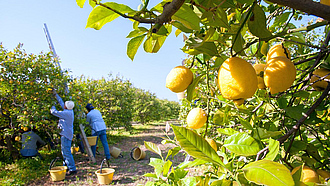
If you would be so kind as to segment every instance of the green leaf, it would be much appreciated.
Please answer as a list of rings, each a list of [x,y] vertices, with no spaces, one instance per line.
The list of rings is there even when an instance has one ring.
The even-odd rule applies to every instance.
[[[273,161],[276,157],[278,155],[279,149],[279,141],[275,140],[270,138],[269,140],[268,149],[269,151],[264,159],[270,160]]]
[[[243,167],[244,174],[245,176],[248,180],[257,184],[264,185],[288,186],[294,186],[294,182],[290,172],[285,166],[279,163],[268,160],[261,160],[259,161],[253,162]]]
[[[159,178],[163,171],[163,169],[165,162],[162,160],[158,158],[150,158],[150,161],[149,165],[154,167],[154,171],[155,171],[157,177]]]
[[[112,21],[118,17],[120,16],[120,15],[102,6],[98,6],[94,8],[89,15],[87,22],[86,28],[93,28],[97,30],[101,29],[105,24]],[[114,3],[115,2],[106,2],[105,5],[123,14],[131,12],[135,12],[131,8],[126,5]]]
[[[152,173],[145,173],[147,174],[142,175],[146,177],[157,178],[157,175]]]
[[[264,38],[271,37],[272,35],[270,31],[266,28],[267,24],[266,23],[266,17],[264,12],[260,6],[256,5],[255,5],[252,12],[254,12],[248,20],[248,27],[251,33],[256,36],[260,38]]]
[[[76,0],[77,5],[81,8],[83,8],[84,4],[85,4],[86,0]]]
[[[162,154],[160,148],[155,144],[151,142],[144,141],[144,144],[147,149],[157,154],[161,157],[162,157]]]
[[[287,99],[285,97],[281,97],[277,99],[277,101],[279,108],[283,109],[287,107],[288,103]]]
[[[307,112],[308,111],[307,107],[305,110],[304,105],[297,105],[299,106],[288,107],[284,109],[286,111],[286,115],[288,115],[288,116],[297,120],[299,120],[303,115],[303,114]]]
[[[195,48],[197,50],[201,52],[199,53],[207,54],[211,56],[217,56],[218,54],[217,48],[214,42],[203,42],[201,45]]]
[[[174,148],[169,150],[167,155],[166,158],[167,160],[172,154],[172,157],[176,155],[181,149],[180,147],[174,147]]]
[[[178,21],[172,21],[172,25],[174,26],[183,32],[188,33],[193,33],[193,30],[188,28],[180,22]]]
[[[180,182],[181,184],[179,185],[183,184],[181,185],[187,186],[196,186],[197,184],[197,178],[195,177],[186,177],[180,180]]]
[[[144,43],[144,49],[146,52],[153,53],[157,53],[162,46],[165,41],[167,37],[168,36],[161,36],[154,34],[152,34],[152,35],[148,37]]]
[[[147,33],[148,31],[146,28],[142,27],[138,27],[138,29],[131,31],[127,37],[125,38],[131,38],[139,36]]]
[[[282,131],[267,131],[267,130],[263,128],[259,128],[259,126],[255,131],[254,129],[253,137],[256,139],[265,139],[278,136],[281,135],[282,135]]]
[[[200,80],[205,74],[203,74],[193,79],[193,82],[188,86],[187,91],[187,100],[190,101],[193,99],[195,92],[195,88]]]
[[[233,50],[237,53],[238,53],[243,56],[245,55],[245,53],[243,49],[245,42],[245,41],[242,35],[240,34],[242,33],[238,33],[235,43],[233,43]],[[232,42],[234,42],[235,37],[234,36]]]
[[[240,123],[243,124],[241,125],[245,127],[243,128],[246,128],[248,130],[252,130],[253,128],[250,123],[250,122],[242,118],[238,118],[240,119]]]
[[[139,47],[142,43],[142,42],[144,39],[146,35],[146,34],[132,38],[128,43],[127,46],[127,54],[130,59],[133,60],[136,53]]]
[[[201,19],[204,24],[210,26],[222,27],[229,28],[227,17],[227,15],[225,11],[221,8],[217,8],[216,11],[205,11],[202,16]]]
[[[209,161],[205,161],[200,159],[195,159],[194,161],[190,161],[182,162],[182,163],[178,165],[178,169],[179,168],[183,169],[192,167],[204,164],[208,162]]]
[[[172,165],[172,162],[170,161],[166,161],[164,165],[163,176],[167,177],[167,175]]]
[[[172,16],[172,20],[177,21],[178,21],[183,24],[186,28],[193,30],[200,30],[200,20],[199,18],[193,10],[188,5],[184,4],[183,4],[179,10]]]
[[[230,136],[236,133],[237,133],[239,132],[231,128],[218,128],[217,131],[221,134],[227,135]]]
[[[197,159],[200,159],[206,161],[211,162],[218,165],[224,166],[224,165],[221,159],[216,152],[209,144],[206,140],[199,135],[193,131],[186,128],[173,125],[171,125],[172,127],[177,140],[182,148],[190,155]]]
[[[238,155],[248,156],[255,155],[260,151],[259,145],[258,145],[257,141],[248,134],[246,133],[235,133],[226,139],[223,146],[225,147],[232,152]]]
[[[255,0],[238,0],[236,1],[242,4],[246,4],[245,3],[248,5],[251,5],[254,1]]]

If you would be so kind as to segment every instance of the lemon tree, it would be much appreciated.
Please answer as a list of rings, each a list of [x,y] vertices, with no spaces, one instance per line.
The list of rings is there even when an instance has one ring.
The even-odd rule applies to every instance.
[[[160,155],[160,159],[151,159],[156,172],[145,175],[152,178],[146,185],[232,185],[298,185],[304,181],[303,177],[289,174],[297,164],[303,164],[314,170],[329,170],[329,126],[329,103],[328,94],[330,87],[325,76],[315,74],[320,80],[310,81],[314,71],[321,68],[329,69],[329,32],[330,10],[324,1],[287,1],[281,0],[259,1],[226,0],[186,1],[180,0],[162,1],[151,7],[151,1],[143,1],[137,10],[124,4],[92,0],[87,2],[93,8],[88,18],[86,27],[99,30],[106,24],[119,17],[133,21],[133,30],[128,33],[127,55],[132,61],[140,45],[148,53],[157,53],[171,33],[184,38],[184,44],[181,50],[187,54],[184,66],[192,71],[194,78],[181,89],[187,95],[181,101],[180,119],[183,121],[181,126],[172,126],[175,136],[165,141],[176,144],[176,147],[168,151],[168,156],[164,158],[155,144],[148,143],[147,148]],[[189,128],[187,117],[193,108],[200,108],[205,111],[207,119],[203,127]],[[193,162],[184,162],[176,167],[168,157],[175,155],[181,149],[194,158]],[[186,167],[208,167],[202,174],[188,174]],[[267,64],[262,77],[252,66],[257,63]],[[208,138],[214,139],[219,146],[216,152],[207,141]],[[258,76],[264,80],[266,88],[258,89]],[[328,84],[322,89],[315,88],[317,83],[323,81]],[[76,0],[78,6],[84,7],[86,0]],[[320,17],[309,21],[305,13]],[[172,82],[179,82],[180,78],[176,76]],[[326,179],[319,182],[325,183]]]

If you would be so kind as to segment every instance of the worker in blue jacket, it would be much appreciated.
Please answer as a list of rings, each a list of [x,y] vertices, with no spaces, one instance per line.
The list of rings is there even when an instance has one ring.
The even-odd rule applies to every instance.
[[[67,101],[64,103],[61,97],[57,94],[55,89],[53,89],[53,93],[61,107],[63,108],[63,111],[58,111],[55,106],[52,106],[50,111],[52,115],[53,115],[59,118],[59,121],[58,126],[61,130],[60,134],[61,136],[61,149],[62,155],[67,166],[69,170],[68,170],[67,174],[69,175],[76,174],[76,168],[74,159],[71,153],[71,147],[73,135],[73,130],[74,114],[73,110],[74,106],[74,102],[72,101]]]
[[[97,144],[98,139],[100,139],[102,143],[104,149],[104,153],[109,164],[109,160],[111,157],[109,147],[107,140],[106,131],[106,125],[99,110],[95,109],[94,108],[92,104],[88,103],[86,106],[87,111],[88,111],[87,115],[86,120],[90,125],[92,129],[92,136],[98,136],[97,139],[96,144]],[[96,150],[96,146],[97,145],[95,145],[91,147],[94,157],[95,157]]]

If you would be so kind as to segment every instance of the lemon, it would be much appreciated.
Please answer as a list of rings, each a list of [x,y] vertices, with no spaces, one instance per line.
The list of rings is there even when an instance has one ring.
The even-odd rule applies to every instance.
[[[187,89],[187,88],[191,83],[193,80],[193,74],[190,69],[184,66],[177,66],[171,70],[167,76],[166,81],[166,87],[170,89],[173,92],[177,93],[182,92]]]
[[[270,88],[270,93],[273,94],[287,90],[293,83],[295,79],[296,75],[296,69],[294,65],[288,58],[284,57],[273,57],[267,64],[265,68],[264,75],[264,80],[266,87]]]
[[[187,116],[187,123],[188,127],[194,129],[198,129],[200,128],[206,123],[207,119],[207,115],[205,111],[203,109],[199,108],[195,108],[191,110],[190,111]]]
[[[16,136],[15,139],[15,141],[20,141],[21,140],[20,136]]]
[[[316,172],[312,169],[307,166],[303,166],[301,177],[301,178],[300,182],[301,181],[300,185],[303,186],[308,185],[306,184],[310,182],[313,183],[320,183],[319,176],[317,172]],[[291,174],[293,175],[295,172],[299,170],[301,166],[298,166],[293,169]]]
[[[233,100],[236,105],[239,105],[243,103],[245,99],[249,98],[253,96],[258,87],[258,82],[256,72],[251,64],[243,59],[237,57],[233,57],[227,59],[221,66],[219,70],[218,77],[218,82],[222,96],[227,99]]]
[[[264,71],[266,64],[254,64],[253,66],[256,72],[258,81],[258,88],[261,89],[265,89],[266,87],[264,81]]]
[[[24,127],[23,129],[24,131],[28,131],[28,127]]]
[[[330,6],[330,0],[320,0],[320,3],[326,5]]]
[[[268,51],[266,58],[266,63],[268,63],[268,61],[272,58],[281,56],[286,57],[289,59],[291,59],[291,55],[288,49],[282,44],[276,44],[272,46]]]
[[[217,151],[217,146],[216,142],[212,139],[208,138],[205,138],[206,140],[215,151]]]
[[[328,84],[327,82],[323,80],[321,81],[317,81],[321,76],[321,78],[324,76],[328,75],[325,79],[330,80],[330,70],[329,70],[322,68],[321,69],[317,69],[313,72],[313,76],[311,78],[311,83],[312,83],[316,81],[318,82],[315,82],[317,83],[312,84],[312,86],[315,90],[320,91],[324,90],[327,86]],[[318,75],[319,77],[317,77]]]

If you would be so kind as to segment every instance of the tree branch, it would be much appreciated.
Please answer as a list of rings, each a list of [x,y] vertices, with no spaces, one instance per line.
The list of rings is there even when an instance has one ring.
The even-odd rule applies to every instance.
[[[330,84],[329,82],[327,87],[322,94],[312,106],[306,113],[303,113],[303,115],[298,121],[296,125],[287,133],[283,136],[278,139],[278,140],[280,143],[281,144],[285,142],[293,133],[296,133],[299,128],[304,122],[311,113],[320,105],[323,100],[328,94],[330,90]]]
[[[320,17],[326,20],[330,21],[330,6],[324,5],[320,3],[312,1],[313,0],[268,0],[271,2],[290,7],[304,12],[310,15],[314,15],[318,17]]]

